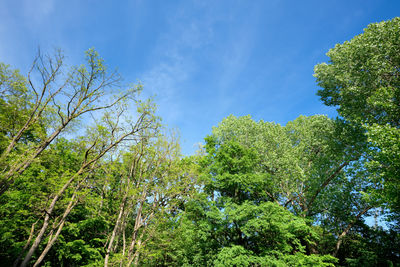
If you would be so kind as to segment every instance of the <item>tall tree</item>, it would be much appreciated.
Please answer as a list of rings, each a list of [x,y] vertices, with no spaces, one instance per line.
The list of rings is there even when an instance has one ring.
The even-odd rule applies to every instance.
[[[284,126],[261,121],[256,123],[249,116],[238,118],[231,116],[222,121],[219,126],[213,129],[213,135],[207,139],[207,147],[209,155],[213,158],[211,167],[219,169],[223,161],[223,166],[229,166],[237,171],[247,173],[247,176],[219,174],[212,169],[208,172],[214,175],[215,184],[214,190],[218,190],[219,184],[232,186],[229,190],[221,192],[222,196],[232,196],[238,192],[242,192],[241,199],[251,198],[260,201],[272,201],[300,216],[311,218],[338,237],[335,245],[329,250],[333,255],[337,254],[343,239],[358,221],[368,215],[368,211],[379,203],[367,194],[370,188],[379,188],[379,184],[374,183],[367,179],[369,172],[362,167],[365,159],[362,157],[366,142],[363,129],[339,120],[333,121],[324,116],[300,117]],[[240,147],[253,150],[253,156],[246,161],[243,152],[236,153]],[[310,251],[314,251],[314,247],[310,246]],[[241,187],[234,190],[235,185]]]
[[[123,156],[123,179],[121,185],[123,194],[120,198],[120,204],[116,213],[113,230],[110,232],[104,266],[108,266],[110,259],[118,262],[122,265],[137,265],[141,262],[139,256],[160,253],[147,247],[148,242],[154,243],[159,237],[160,224],[172,217],[176,210],[192,193],[196,184],[196,175],[191,169],[190,161],[181,160],[179,145],[176,138],[159,137],[146,139],[130,148],[130,152],[125,152]]]
[[[205,197],[195,201],[187,206],[188,214],[182,216],[182,235],[204,240],[205,244],[193,244],[177,253],[189,256],[180,258],[181,263],[208,265],[214,264],[227,265],[234,264],[248,266],[252,264],[292,264],[292,260],[317,265],[329,264],[331,258],[319,255],[319,253],[334,253],[336,243],[340,248],[341,240],[356,223],[365,216],[374,203],[363,195],[368,185],[358,171],[357,164],[362,161],[360,150],[364,148],[365,138],[361,130],[343,122],[331,120],[324,116],[300,117],[284,126],[263,121],[255,122],[249,116],[239,117],[229,116],[213,129],[212,135],[206,138],[206,154],[202,163],[203,175],[208,181],[204,186]],[[340,237],[325,251],[316,244],[319,230],[322,226],[326,227],[332,236]],[[310,219],[320,226],[310,227]],[[339,198],[343,203],[333,201]],[[191,238],[185,238],[183,244]],[[282,255],[276,251],[285,251]]]
[[[319,64],[315,66],[315,75],[319,86],[323,88],[317,92],[326,105],[337,107],[340,115],[349,122],[360,125],[366,130],[369,142],[369,152],[363,156],[369,159],[367,166],[371,172],[371,182],[382,184],[382,188],[369,192],[389,204],[392,211],[400,211],[400,199],[399,195],[400,187],[400,61],[400,17],[388,21],[370,24],[363,33],[342,44],[338,44],[327,53],[330,59],[328,63]]]
[[[0,65],[0,78],[1,108],[4,113],[0,118],[1,131],[0,138],[0,197],[6,196],[2,199],[9,199],[7,191],[17,192],[19,188],[12,187],[16,181],[24,178],[23,174],[32,167],[36,175],[30,175],[34,183],[37,178],[38,187],[43,186],[41,178],[45,179],[50,185],[38,191],[48,199],[45,203],[37,203],[42,209],[32,226],[31,231],[19,258],[15,261],[14,265],[19,264],[22,258],[21,266],[26,266],[34,258],[33,265],[38,267],[60,236],[71,212],[85,197],[85,192],[89,193],[92,185],[88,183],[105,156],[120,150],[122,144],[129,145],[155,134],[159,126],[159,118],[154,115],[155,107],[150,101],[141,101],[138,97],[141,85],[120,89],[120,78],[117,73],[108,71],[96,51],[91,49],[86,52],[86,64],[65,71],[62,53],[58,51],[54,57],[45,57],[39,54],[35,60],[26,78],[4,65]],[[54,152],[49,146],[60,138],[73,125],[77,127],[79,118],[85,121],[85,127],[75,128],[77,134],[69,133],[69,138],[74,137],[77,143],[74,143],[76,155],[75,162],[68,168],[47,170],[46,165],[40,165],[41,161]],[[37,250],[41,251],[37,258],[33,257]],[[37,175],[38,169],[47,176]],[[47,166],[55,166],[55,162]],[[46,245],[42,245],[46,239]]]
[[[113,150],[117,149],[120,144],[127,141],[138,140],[143,138],[142,133],[153,128],[155,123],[154,118],[148,110],[142,107],[138,110],[142,112],[139,116],[136,122],[132,125],[126,125],[124,126],[120,116],[117,116],[106,113],[102,125],[97,125],[89,128],[86,137],[82,140],[83,152],[81,163],[77,171],[64,174],[65,180],[61,187],[49,197],[49,203],[45,209],[43,221],[41,229],[37,234],[24,259],[20,266],[26,266],[42,241],[46,232],[50,236],[47,244],[34,264],[34,266],[38,266],[54,244],[61,232],[65,224],[67,217],[75,206],[82,186],[85,185],[87,175],[95,169],[99,161],[108,153]],[[74,186],[72,195],[70,200],[59,217],[55,218],[53,214],[57,204],[67,190]],[[53,221],[53,227],[48,231],[51,221]],[[123,113],[116,113],[121,115]]]
[[[219,151],[219,147],[232,140],[245,147],[253,149],[256,156],[251,162],[259,162],[252,169],[256,170],[259,175],[263,176],[258,183],[263,189],[262,195],[264,199],[273,201],[287,208],[296,214],[304,217],[313,216],[330,209],[328,203],[321,201],[330,199],[327,195],[341,192],[343,188],[337,188],[337,191],[333,190],[334,187],[349,185],[349,178],[344,171],[359,161],[365,142],[362,131],[340,121],[334,121],[324,116],[300,117],[284,126],[278,124],[260,121],[256,123],[248,116],[238,118],[231,116],[222,121],[219,126],[213,129],[213,134],[207,141],[208,147],[213,146],[215,151]],[[348,199],[348,206],[354,208],[354,200]],[[235,165],[245,168],[245,164],[236,162]],[[360,191],[365,184],[360,181]],[[351,212],[358,212],[352,208]],[[245,178],[244,183],[250,180]]]

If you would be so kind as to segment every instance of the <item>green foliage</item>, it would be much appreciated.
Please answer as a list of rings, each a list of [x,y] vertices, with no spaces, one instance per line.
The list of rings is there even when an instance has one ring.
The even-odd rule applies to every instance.
[[[10,66],[0,63],[0,111],[0,131],[2,135],[2,138],[10,138],[10,136],[14,135],[23,122],[27,113],[31,107],[29,102],[30,98],[26,85],[26,79],[20,74],[18,70],[10,70]],[[0,151],[1,154],[5,148],[3,147]]]
[[[214,266],[272,266],[276,267],[295,266],[333,266],[338,261],[333,257],[328,255],[322,256],[312,255],[308,256],[301,253],[297,253],[294,255],[289,255],[281,253],[278,251],[273,252],[268,255],[262,257],[256,256],[250,251],[245,250],[242,246],[233,246],[231,247],[222,249],[214,263]]]
[[[10,66],[0,63],[0,154],[1,156],[9,143],[12,137],[16,135],[19,130],[24,124],[33,108],[32,100],[33,94],[27,89],[27,81],[25,77],[18,72],[20,71],[10,69]],[[45,120],[41,120],[33,124],[21,137],[21,145],[19,150],[23,152],[31,143],[36,143],[42,140],[45,135]],[[0,162],[0,167],[3,168],[6,166],[3,158]]]
[[[95,217],[87,208],[80,206],[74,210],[74,214],[72,214],[68,223],[64,229],[60,238],[48,258],[47,262],[54,266],[64,265],[65,266],[93,266],[96,262],[99,263],[103,261],[104,255],[104,244],[107,238],[106,234],[108,223],[102,216]]]
[[[397,232],[392,230],[388,231],[383,230],[381,227],[372,228],[362,223],[356,225],[354,230],[344,239],[343,246],[338,256],[341,258],[340,264],[346,266],[399,266],[399,257],[396,248],[400,247],[400,234]]]
[[[341,116],[350,122],[361,125],[366,129],[370,151],[363,156],[370,159],[367,166],[377,181],[385,186],[372,193],[378,198],[387,203],[392,210],[396,212],[400,210],[400,204],[398,194],[399,188],[399,169],[400,155],[399,151],[400,135],[400,49],[400,17],[387,21],[368,25],[363,34],[358,35],[351,40],[337,45],[327,53],[330,59],[328,63],[319,64],[315,68],[315,76],[319,85],[323,88],[317,92],[326,105],[338,107],[338,111]]]
[[[39,222],[46,207],[50,194],[59,189],[65,180],[68,173],[74,171],[76,164],[80,162],[78,154],[74,149],[75,144],[64,139],[59,139],[51,148],[42,155],[41,162],[34,162],[29,169],[22,175],[18,177],[12,189],[5,193],[0,199],[1,206],[0,211],[0,227],[0,231],[4,237],[0,242],[4,252],[2,259],[12,263],[18,256],[21,250],[29,236],[32,224],[36,222],[35,227],[35,232],[40,226]],[[61,209],[68,199],[61,201],[57,209]]]
[[[370,192],[378,198],[384,198],[383,202],[388,203],[388,207],[395,211],[400,212],[400,199],[399,195],[400,189],[400,183],[399,179],[400,175],[400,129],[391,126],[387,124],[383,125],[373,124],[366,127],[368,131],[367,135],[371,146],[369,153],[372,157],[372,161],[368,162],[367,166],[372,172],[376,173],[374,182],[384,185],[384,187],[380,189],[382,190]]]
[[[400,40],[400,18],[395,18],[385,22],[370,24],[364,31],[364,33],[355,37],[350,41],[337,45],[327,53],[330,59],[328,64],[324,63],[320,64],[315,67],[315,74],[318,84],[324,89],[317,91],[326,105],[338,106],[339,114],[351,120],[365,122],[371,124],[373,123],[384,124],[388,123],[395,127],[399,127],[400,106],[398,106],[400,94],[399,87],[399,74],[400,56],[399,52]]]
[[[362,130],[351,126],[340,120],[334,121],[322,116],[300,117],[284,126],[261,121],[255,122],[248,116],[238,118],[231,116],[222,121],[218,127],[213,129],[213,135],[207,138],[206,150],[209,156],[204,163],[208,173],[214,182],[211,186],[210,191],[217,190],[221,192],[222,196],[242,193],[237,200],[250,199],[257,201],[275,201],[288,208],[299,215],[305,216],[316,215],[322,211],[329,212],[344,205],[339,203],[333,206],[327,201],[334,200],[331,196],[340,194],[342,199],[349,208],[346,217],[351,217],[357,210],[353,208],[355,204],[359,205],[362,200],[362,195],[353,194],[355,183],[358,187],[357,192],[365,192],[366,182],[362,181],[360,175],[347,176],[343,169],[350,171],[350,166],[356,167],[360,155],[365,145],[365,138]],[[227,187],[222,190],[221,186]]]
[[[167,248],[171,251],[168,264],[180,266],[332,266],[336,258],[326,255],[311,254],[310,248],[316,247],[319,235],[309,220],[295,215],[284,206],[287,187],[286,183],[306,182],[305,176],[301,176],[301,162],[307,155],[314,156],[309,150],[310,144],[321,147],[321,150],[329,151],[329,140],[321,132],[331,122],[324,117],[307,118],[301,117],[298,121],[288,124],[287,128],[278,125],[261,122],[257,123],[246,117],[236,118],[232,116],[223,121],[218,128],[214,128],[213,135],[206,137],[206,155],[200,162],[205,183],[204,190],[196,199],[187,203],[184,211],[178,218],[173,245]],[[310,137],[309,124],[319,126],[321,122],[326,124],[315,128],[315,134],[321,138]],[[297,181],[292,180],[297,171],[299,177]],[[299,169],[293,168],[297,162]],[[295,194],[299,191],[288,191]],[[334,130],[333,122],[330,129]],[[266,149],[273,146],[274,150]]]

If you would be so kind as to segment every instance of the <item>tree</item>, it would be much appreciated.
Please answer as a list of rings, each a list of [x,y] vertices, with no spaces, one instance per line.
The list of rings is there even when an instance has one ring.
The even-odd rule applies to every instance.
[[[30,96],[27,88],[26,79],[20,74],[18,70],[11,70],[10,66],[0,63],[0,138],[0,154],[4,153],[9,145],[9,140],[10,136],[15,136],[20,128],[22,126],[28,115],[29,109],[31,109],[30,102]],[[21,137],[21,142],[26,143],[29,141],[34,141],[38,134],[34,132],[39,130],[38,124],[29,131],[26,131]],[[1,166],[1,168],[5,167],[3,161]]]
[[[195,199],[186,205],[186,211],[182,216],[178,230],[179,237],[177,243],[183,244],[174,248],[178,251],[173,253],[178,261],[177,265],[224,266],[268,266],[272,265],[281,266],[291,265],[295,262],[301,262],[311,264],[315,266],[331,266],[335,260],[332,256],[310,255],[309,249],[318,240],[318,235],[309,224],[307,219],[293,214],[277,202],[272,200],[266,191],[269,183],[269,175],[259,171],[260,160],[255,150],[247,147],[234,140],[226,140],[218,144],[213,137],[208,137],[206,147],[207,154],[202,164],[203,173],[209,181],[205,183],[205,189],[206,196]]]
[[[399,195],[400,185],[400,59],[400,17],[387,21],[368,25],[363,34],[356,36],[351,40],[337,45],[326,54],[330,59],[328,63],[319,64],[315,66],[315,75],[319,86],[323,88],[317,92],[326,105],[338,107],[339,115],[349,122],[360,125],[365,129],[369,142],[369,152],[363,155],[369,159],[367,166],[373,175],[372,182],[382,184],[382,189],[369,192],[389,204],[392,211],[400,211],[400,200]]]
[[[35,204],[43,209],[35,213],[36,220],[32,224],[31,230],[17,260],[13,265],[18,265],[23,256],[21,266],[27,266],[33,257],[35,258],[34,266],[39,265],[61,235],[70,213],[91,191],[91,178],[103,162],[103,157],[120,150],[122,144],[129,145],[148,138],[156,133],[159,126],[159,118],[154,115],[155,107],[150,101],[141,101],[138,96],[142,86],[134,86],[118,91],[120,78],[117,73],[108,71],[96,51],[90,49],[86,54],[86,65],[72,68],[69,72],[62,72],[64,66],[62,54],[58,51],[54,57],[44,57],[39,53],[25,79],[16,71],[11,71],[4,64],[0,65],[0,76],[1,108],[4,113],[0,118],[1,131],[0,136],[0,166],[0,196],[5,200],[15,200],[11,196],[21,189],[12,185],[24,181],[23,187],[29,184],[31,188],[39,188],[39,195]],[[85,126],[79,129],[75,135],[70,132],[69,138],[74,137],[73,149],[74,153],[74,163],[64,167],[60,162],[60,169],[51,166],[57,166],[57,162],[50,163],[45,158],[58,150],[50,145],[60,139],[74,123],[77,128],[79,118],[85,121]],[[31,169],[34,174],[29,176],[33,181],[25,181],[24,173]],[[37,258],[33,256],[37,250],[42,252]],[[62,158],[55,156],[53,160],[63,162]],[[48,241],[46,245],[42,245],[44,240]]]
[[[362,220],[374,204],[363,194],[371,184],[366,182],[357,166],[362,162],[360,150],[364,149],[365,139],[361,130],[340,120],[331,120],[324,116],[300,117],[284,126],[263,121],[255,122],[249,116],[239,117],[229,116],[213,129],[212,134],[206,138],[205,155],[200,165],[205,183],[203,188],[204,196],[194,200],[186,206],[186,212],[182,216],[178,231],[183,240],[176,242],[191,245],[175,249],[179,264],[209,265],[214,264],[239,264],[250,265],[292,264],[292,260],[317,265],[329,264],[333,259],[322,254],[335,253],[335,246],[340,247],[342,240],[357,221]],[[319,236],[324,234],[318,229],[326,229],[335,240],[327,250],[321,249],[317,241]],[[191,239],[202,240],[201,243],[191,242]]]
[[[153,248],[165,244],[165,233],[171,230],[168,226],[176,220],[176,214],[195,190],[197,179],[195,163],[190,159],[181,159],[178,140],[175,135],[160,134],[160,118],[154,115],[156,106],[149,100],[143,102],[138,96],[142,85],[125,88],[119,92],[119,74],[109,72],[96,52],[90,49],[86,54],[86,63],[67,72],[61,70],[65,68],[60,51],[52,58],[38,55],[28,75],[24,77],[4,64],[0,64],[0,108],[2,112],[0,118],[0,261],[7,265],[22,266],[57,265],[138,265],[161,253]]]
[[[255,122],[248,116],[238,118],[230,116],[222,121],[219,126],[213,129],[213,135],[207,139],[207,147],[211,156],[220,150],[218,162],[228,160],[232,161],[230,153],[224,144],[231,142],[239,147],[252,148],[254,159],[248,160],[254,165],[247,168],[260,176],[258,184],[263,192],[259,197],[263,196],[265,200],[273,201],[291,210],[297,215],[306,217],[315,215],[328,208],[326,204],[322,204],[318,199],[325,199],[324,194],[328,194],[334,185],[344,185],[348,179],[343,171],[358,161],[365,143],[365,139],[360,131],[340,121],[331,120],[324,116],[316,116],[307,117],[302,116],[284,126],[278,124],[261,121]],[[240,168],[246,168],[246,162],[231,162],[229,166],[236,166]],[[245,177],[243,187],[248,188],[245,183],[252,180]]]
[[[122,155],[122,165],[117,175],[123,175],[120,185],[122,195],[119,200],[119,206],[115,212],[116,216],[113,222],[114,227],[109,236],[104,266],[108,266],[110,259],[130,267],[133,263],[136,267],[140,262],[140,256],[152,255],[160,253],[156,250],[147,248],[148,243],[156,242],[159,237],[160,225],[169,220],[175,212],[190,196],[194,190],[196,182],[196,176],[192,171],[191,162],[187,160],[181,160],[179,145],[175,136],[168,137],[164,135],[145,139],[133,146]]]
[[[153,128],[154,119],[151,114],[145,109],[138,109],[143,112],[138,118],[136,123],[125,128],[121,126],[120,115],[111,119],[110,114],[106,114],[105,119],[105,126],[101,125],[96,125],[88,129],[87,138],[83,143],[83,155],[80,166],[76,172],[68,172],[63,174],[64,182],[60,188],[49,197],[50,202],[45,209],[42,227],[36,236],[21,265],[26,266],[33,254],[39,246],[50,225],[56,205],[63,196],[66,191],[72,189],[72,195],[67,205],[61,215],[53,220],[53,226],[48,235],[50,236],[47,244],[33,266],[38,266],[54,244],[61,232],[65,224],[67,217],[76,205],[83,186],[87,180],[87,176],[96,168],[98,163],[104,155],[111,151],[116,149],[119,145],[127,140],[141,140],[143,131]]]
[[[63,54],[59,51],[52,57],[46,57],[38,53],[26,78],[20,75],[18,71],[11,71],[5,64],[0,64],[0,77],[1,111],[0,123],[1,127],[0,142],[0,195],[4,193],[14,182],[17,176],[23,173],[42,152],[61,134],[65,133],[72,123],[90,113],[93,115],[101,111],[105,111],[135,96],[141,89],[140,86],[129,88],[121,92],[115,89],[119,87],[120,77],[116,72],[109,72],[103,63],[103,60],[93,48],[86,52],[86,65],[78,66],[64,72],[65,67]]]
[[[309,218],[337,237],[336,244],[332,246],[329,252],[335,256],[341,245],[342,240],[357,222],[367,215],[369,210],[377,205],[376,199],[368,197],[368,189],[380,187],[366,179],[368,174],[363,167],[364,158],[362,157],[366,142],[363,130],[341,120],[331,120],[324,116],[300,117],[284,126],[261,121],[255,122],[249,116],[236,118],[232,115],[222,121],[219,126],[213,129],[213,134],[207,138],[206,148],[209,160],[207,172],[212,178],[212,185],[209,189],[210,194],[215,191],[223,197],[231,197],[236,204],[244,200],[250,200],[256,203],[261,203],[265,201],[272,201],[299,216]],[[316,248],[309,244],[309,251],[317,252]]]

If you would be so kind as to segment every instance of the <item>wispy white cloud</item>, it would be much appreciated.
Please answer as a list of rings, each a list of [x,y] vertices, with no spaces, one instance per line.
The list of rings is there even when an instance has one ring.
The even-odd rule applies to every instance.
[[[256,35],[255,29],[259,19],[259,11],[254,7],[248,12],[252,13],[249,20],[238,22],[235,14],[240,14],[240,8],[215,5],[211,6],[199,3],[196,7],[181,6],[174,16],[170,16],[168,23],[169,27],[160,38],[157,46],[152,53],[153,61],[152,67],[146,71],[140,76],[146,90],[157,95],[156,102],[159,107],[159,113],[168,125],[178,127],[183,131],[183,136],[190,136],[190,140],[183,140],[183,146],[186,152],[195,150],[193,145],[198,144],[207,133],[210,127],[209,123],[216,123],[231,109],[239,97],[241,90],[233,90],[236,81],[246,67],[251,54]],[[229,28],[227,32],[220,32],[220,26]],[[203,122],[207,117],[209,121],[206,127]],[[200,79],[196,79],[198,75],[203,75]],[[194,83],[201,80],[202,84]]]
[[[221,110],[227,110],[233,104],[234,98],[232,94],[235,90],[233,90],[235,87],[235,81],[240,77],[242,70],[247,67],[249,57],[251,54],[252,43],[254,38],[250,32],[243,27],[240,31],[239,38],[229,47],[227,47],[225,54],[221,57],[220,66],[222,70],[218,83],[216,85],[218,92],[218,96]]]
[[[168,29],[160,38],[158,44],[152,53],[153,62],[152,67],[144,72],[141,76],[145,87],[151,94],[155,94],[161,115],[167,122],[176,125],[183,117],[186,111],[183,108],[182,101],[186,101],[182,96],[186,90],[193,90],[193,88],[187,88],[187,83],[196,73],[196,53],[209,43],[212,38],[212,22],[211,18],[203,19],[196,19],[187,16],[185,11],[186,7],[182,6],[177,11],[176,16],[170,16],[168,23]]]
[[[171,122],[175,122],[181,118],[181,112],[178,101],[180,88],[179,84],[187,79],[190,71],[187,62],[176,61],[171,63],[162,62],[152,68],[142,75],[142,81],[145,87],[145,92],[147,92],[147,96],[154,96],[164,119]]]
[[[32,28],[35,28],[46,20],[48,16],[50,16],[54,10],[55,5],[55,1],[53,0],[42,0],[38,1],[32,0],[22,0],[21,3],[21,7],[23,11],[22,13],[24,16],[25,21],[28,22],[28,26]]]
[[[88,49],[91,45],[85,46],[88,38],[76,38],[80,31],[79,23],[82,17],[82,13],[87,13],[90,8],[90,4],[75,0],[71,0],[67,2],[52,0],[15,0],[11,1],[0,1],[0,61],[7,62],[19,68],[23,71],[29,67],[33,59],[38,48],[40,48],[42,52],[51,54],[55,48],[60,48],[64,50],[68,56],[66,60],[74,64],[80,61],[84,50]]]

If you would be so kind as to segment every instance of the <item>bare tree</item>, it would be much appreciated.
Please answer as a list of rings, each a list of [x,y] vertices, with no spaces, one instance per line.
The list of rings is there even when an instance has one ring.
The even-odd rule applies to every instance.
[[[121,79],[117,73],[113,72],[109,73],[104,65],[102,60],[95,50],[91,49],[86,52],[86,64],[79,67],[74,67],[70,70],[65,72],[66,67],[62,53],[58,50],[53,57],[44,56],[39,52],[32,65],[27,76],[27,85],[29,92],[33,97],[28,114],[25,121],[16,132],[9,139],[9,144],[0,157],[1,166],[7,166],[0,171],[0,196],[4,193],[15,180],[17,176],[23,173],[31,164],[60,134],[64,133],[69,125],[85,114],[103,110],[107,110],[122,102],[135,96],[137,92],[141,90],[140,86],[127,89],[121,93],[116,92],[115,88],[119,88]],[[40,141],[30,146],[22,153],[16,151],[22,136],[38,123],[42,123],[47,120],[52,120],[51,124],[47,125],[46,134]],[[12,155],[14,151],[19,154],[16,161]]]

